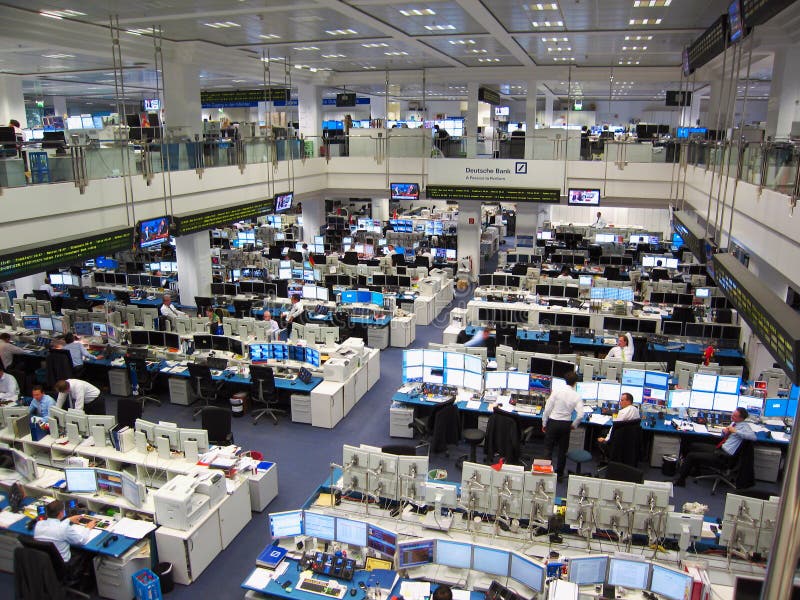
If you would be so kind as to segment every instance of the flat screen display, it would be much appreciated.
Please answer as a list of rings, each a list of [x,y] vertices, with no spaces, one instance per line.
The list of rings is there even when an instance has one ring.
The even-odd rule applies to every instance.
[[[573,206],[600,206],[600,189],[578,189],[570,188],[568,192],[568,205]]]
[[[293,198],[293,192],[287,192],[289,193],[276,195],[274,198],[274,208],[275,212],[283,212],[288,210],[292,208]]]
[[[742,38],[744,33],[744,25],[742,17],[741,4],[741,0],[733,0],[728,8],[728,14],[729,34],[731,42],[736,42]]]
[[[169,240],[169,221],[167,217],[161,217],[159,218],[140,222],[139,230],[140,248],[146,248],[156,246],[164,243]]]
[[[303,513],[300,509],[295,511],[289,511],[269,514],[269,518],[270,532],[273,539],[298,536],[303,534]]]
[[[474,546],[473,551],[473,569],[486,573],[503,577],[509,576],[509,552],[502,550],[480,546]]]
[[[669,600],[683,600],[689,597],[692,590],[693,582],[692,576],[687,573],[671,569],[653,563],[650,587],[650,591]]]
[[[335,540],[335,518],[334,516],[306,511],[304,515],[304,532],[306,536],[313,537],[322,540],[331,541]]]
[[[436,543],[436,550],[435,563],[454,568],[466,569],[470,569],[471,565],[472,551],[472,545],[467,543],[457,542],[440,539]]]
[[[392,200],[418,200],[420,191],[418,183],[390,183],[390,192]]]
[[[362,547],[367,546],[367,523],[365,522],[341,518],[336,518],[336,541],[345,544]]]
[[[648,582],[650,571],[650,563],[616,558],[611,558],[608,571],[607,584],[611,585],[634,589],[646,589]]]

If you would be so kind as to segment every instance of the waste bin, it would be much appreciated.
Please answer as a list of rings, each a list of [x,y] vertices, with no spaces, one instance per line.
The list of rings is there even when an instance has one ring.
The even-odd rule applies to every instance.
[[[662,474],[666,476],[674,477],[677,471],[678,459],[677,455],[662,455]]]
[[[232,416],[238,418],[243,416],[245,408],[245,403],[247,399],[247,392],[239,392],[234,395],[230,398],[230,402],[232,414]]]
[[[161,562],[156,565],[155,572],[159,579],[162,595],[171,592],[174,588],[173,568],[173,564],[169,562]]]

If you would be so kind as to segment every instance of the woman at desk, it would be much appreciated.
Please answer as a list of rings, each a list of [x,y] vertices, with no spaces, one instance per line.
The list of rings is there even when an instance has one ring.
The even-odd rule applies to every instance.
[[[223,321],[220,309],[215,310],[213,307],[209,306],[206,309],[206,315],[208,319],[209,328],[211,335],[222,335],[222,321]]]
[[[632,337],[629,332],[618,337],[617,346],[613,347],[604,358],[613,360],[632,361],[634,353],[634,346]]]

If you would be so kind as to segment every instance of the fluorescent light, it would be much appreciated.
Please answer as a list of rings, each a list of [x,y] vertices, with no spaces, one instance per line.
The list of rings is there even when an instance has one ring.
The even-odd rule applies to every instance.
[[[327,59],[332,58],[344,58],[347,56],[343,54],[324,54],[320,56]]]
[[[563,27],[564,25],[563,21],[551,21],[547,20],[542,22],[536,21],[532,21],[532,26],[536,28],[543,27]]]
[[[424,9],[416,9],[398,10],[402,15],[407,17],[414,16],[423,16],[436,15],[435,11],[429,8]]]
[[[40,15],[51,18],[58,19],[68,18],[82,16],[86,16],[86,13],[70,9],[66,9],[56,10],[47,9],[40,11]]]
[[[315,46],[302,46],[300,47],[295,47],[292,49],[299,51],[319,50],[319,48]]]
[[[241,27],[241,25],[237,23],[230,21],[225,21],[227,22],[222,22],[204,23],[204,25],[215,29],[222,28],[232,28]]]
[[[350,29],[338,29],[336,30],[326,30],[326,34],[327,33],[334,36],[339,35],[353,35],[357,34],[357,31]]]
[[[140,28],[128,30],[126,32],[133,35],[151,35],[155,32],[153,27],[149,27],[147,28]]]
[[[567,42],[569,41],[567,37],[565,36],[561,36],[563,37],[553,37],[549,38],[547,37],[543,37],[542,40],[544,42]]]
[[[364,43],[366,44],[361,44],[361,46],[367,48],[372,48],[387,47],[390,45],[386,43]]]
[[[480,58],[479,57],[478,62],[483,63],[500,62],[500,58]]]
[[[265,39],[280,39],[281,36],[280,36],[276,34],[260,34],[259,37]]]
[[[661,18],[657,18],[653,19],[644,18],[642,19],[629,19],[629,25],[649,25],[647,24],[657,25],[661,24],[662,20]]]
[[[472,39],[468,39],[464,40],[449,40],[449,43],[453,45],[472,45],[476,44],[476,41]]]
[[[666,7],[670,6],[672,0],[634,0],[633,8],[643,8],[662,7]]]
[[[649,41],[653,39],[653,35],[637,35],[635,36],[625,36],[624,40],[627,41]]]
[[[425,25],[424,28],[429,31],[445,31],[454,30],[457,28],[454,26],[449,24],[447,25]]]
[[[643,51],[647,50],[648,46],[639,46],[633,45],[635,46],[622,46],[622,51]]]
[[[542,3],[533,3],[527,6],[531,10],[536,10],[540,11],[551,10],[558,10],[558,5],[554,2],[546,2]]]
[[[409,52],[401,51],[391,51],[389,52],[384,52],[385,55],[390,56],[407,56]]]
[[[56,59],[73,58],[76,55],[59,53],[55,53],[53,54],[41,55],[45,58]]]

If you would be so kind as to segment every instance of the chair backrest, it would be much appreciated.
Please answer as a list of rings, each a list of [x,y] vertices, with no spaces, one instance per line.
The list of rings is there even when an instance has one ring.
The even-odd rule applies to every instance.
[[[218,407],[205,407],[201,414],[201,425],[208,433],[210,443],[225,441],[231,432],[231,422],[232,414],[229,409]]]
[[[254,364],[250,366],[250,375],[253,385],[257,385],[260,383],[261,391],[268,393],[272,393],[275,389],[275,384],[274,373],[272,367],[263,365],[256,365]]]
[[[42,552],[47,555],[55,572],[56,576],[60,581],[66,574],[66,566],[60,553],[54,543],[46,541],[37,540],[30,536],[20,535],[16,537],[26,550]]]
[[[142,405],[134,398],[120,397],[117,402],[117,413],[116,417],[118,425],[133,428],[137,419],[141,418],[142,414]]]
[[[392,455],[405,456],[416,456],[416,447],[413,445],[406,445],[394,444],[392,445],[381,446],[381,452]]]
[[[55,383],[59,380],[72,378],[73,374],[73,368],[71,356],[68,350],[57,349],[53,349],[49,351],[45,360],[47,385],[52,389]]]
[[[129,372],[132,370],[136,375],[138,385],[144,389],[149,389],[153,381],[153,377],[150,371],[148,370],[146,360],[139,357],[126,356],[124,360]]]
[[[643,470],[619,462],[609,461],[607,470],[605,475],[605,479],[635,483],[640,484],[644,482],[644,474]]]
[[[208,365],[202,365],[195,363],[188,363],[188,367],[192,386],[195,388],[203,383],[208,383],[213,381],[211,369]]]

